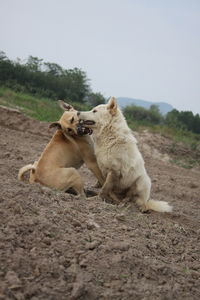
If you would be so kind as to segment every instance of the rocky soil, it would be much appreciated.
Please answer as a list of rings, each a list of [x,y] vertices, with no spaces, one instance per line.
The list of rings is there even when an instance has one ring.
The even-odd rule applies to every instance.
[[[26,164],[33,162],[39,155],[51,137],[52,133],[48,131],[48,124],[30,119],[19,112],[1,107],[0,112],[0,182],[1,186],[0,203],[0,299],[34,300],[55,299],[61,300],[72,299],[92,300],[96,299],[173,300],[200,300],[200,172],[198,168],[189,170],[172,164],[168,145],[172,143],[169,139],[146,132],[140,134],[136,134],[139,141],[139,147],[144,156],[147,170],[152,180],[152,198],[159,200],[165,200],[174,206],[173,212],[164,214],[153,212],[142,214],[135,205],[117,206],[89,198],[85,201],[68,194],[51,190],[37,184],[31,185],[17,181],[17,175],[19,168]],[[83,166],[80,171],[84,178],[86,188],[92,189],[97,179]],[[176,155],[182,155],[179,146]]]

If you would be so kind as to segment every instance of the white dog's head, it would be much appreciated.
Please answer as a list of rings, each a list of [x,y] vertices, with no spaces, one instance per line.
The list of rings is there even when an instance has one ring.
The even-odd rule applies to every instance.
[[[83,125],[91,128],[94,130],[98,128],[99,130],[99,128],[107,126],[120,111],[118,108],[117,102],[115,98],[113,97],[111,97],[107,104],[102,104],[95,107],[90,111],[86,112],[79,112],[78,114],[81,121],[82,119]]]

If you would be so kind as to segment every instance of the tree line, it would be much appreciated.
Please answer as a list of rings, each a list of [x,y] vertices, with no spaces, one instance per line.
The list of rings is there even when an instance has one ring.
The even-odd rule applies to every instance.
[[[24,62],[19,59],[15,61],[10,60],[3,51],[0,51],[0,85],[7,87],[19,92],[27,92],[37,96],[46,97],[54,100],[61,99],[65,99],[74,102],[85,103],[93,105],[97,105],[101,103],[105,103],[105,97],[100,93],[96,93],[92,91],[86,73],[79,68],[67,69],[62,68],[59,64],[44,61],[38,57],[30,56]]]
[[[42,59],[30,55],[26,60],[22,61],[18,59],[15,61],[10,60],[3,51],[0,51],[0,85],[6,87],[10,88],[18,92],[26,92],[37,96],[49,98],[53,100],[64,99],[73,102],[78,102],[84,104],[88,104],[91,106],[95,106],[106,102],[106,100],[101,93],[96,93],[92,91],[86,73],[79,68],[65,69],[56,63],[46,62]],[[191,111],[179,111],[175,109],[171,111],[165,116],[161,114],[157,106],[153,105],[148,109],[132,105],[124,108],[124,114],[128,121],[133,122],[137,122],[142,125],[148,126],[155,125],[164,125],[172,128],[176,128],[189,131],[200,134],[200,118],[199,114],[194,115]]]
[[[168,112],[166,116],[164,116],[160,113],[159,109],[156,105],[152,105],[149,109],[145,109],[145,108],[133,105],[131,105],[124,108],[124,113],[126,118],[131,122],[131,121],[135,121],[145,126],[154,125],[164,125],[171,128],[175,128],[187,131],[190,131],[197,134],[200,134],[200,115],[198,114],[194,115],[193,112],[189,111],[179,111],[175,109],[171,110],[173,111]]]

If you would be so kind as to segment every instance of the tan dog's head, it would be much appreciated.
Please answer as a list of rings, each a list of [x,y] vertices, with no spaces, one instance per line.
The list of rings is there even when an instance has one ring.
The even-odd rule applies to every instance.
[[[80,123],[80,119],[79,119],[77,110],[74,109],[72,105],[68,104],[61,100],[58,100],[58,102],[61,108],[65,111],[61,117],[59,121],[51,123],[49,127],[50,128],[56,127],[57,129],[61,129],[64,135],[79,136],[83,136],[89,134],[89,135],[92,134],[92,130],[89,128],[87,128],[81,124]]]
[[[59,121],[51,123],[49,127],[50,128],[57,127],[55,128],[60,129],[62,130],[64,134],[73,135],[71,136],[77,135],[77,128],[79,121],[79,119],[77,115],[77,111],[74,109],[72,105],[68,104],[61,100],[58,100],[59,104],[62,109],[65,110]]]

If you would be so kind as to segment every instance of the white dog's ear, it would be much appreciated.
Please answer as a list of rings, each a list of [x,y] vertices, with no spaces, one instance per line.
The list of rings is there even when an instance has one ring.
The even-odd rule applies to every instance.
[[[113,97],[111,97],[108,102],[107,104],[107,108],[111,114],[111,115],[115,115],[117,111],[117,102],[115,98]]]
[[[58,100],[59,105],[63,110],[67,111],[74,110],[73,106],[64,102],[63,100]]]
[[[50,128],[58,127],[57,128],[57,129],[61,129],[62,128],[60,123],[58,122],[54,122],[50,124],[49,127]]]

